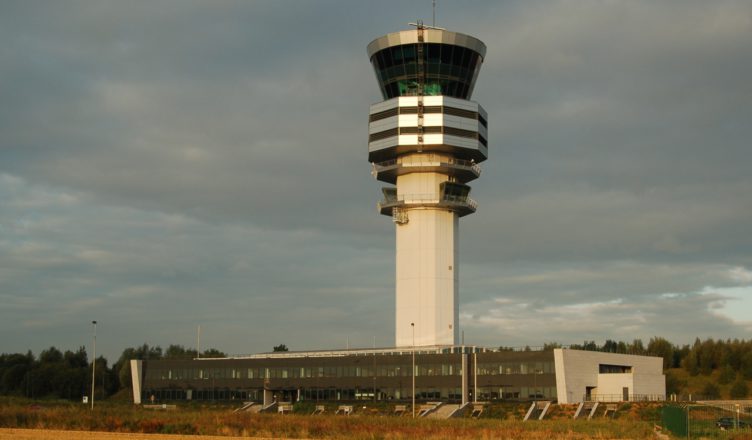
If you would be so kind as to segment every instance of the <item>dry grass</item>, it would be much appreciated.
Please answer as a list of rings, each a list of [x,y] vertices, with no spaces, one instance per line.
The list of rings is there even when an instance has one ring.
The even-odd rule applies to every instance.
[[[116,433],[92,431],[73,431],[51,430],[29,429],[16,429],[0,428],[0,440],[225,440],[229,437],[217,436],[208,436],[157,434],[121,433]]]
[[[521,439],[542,440],[561,439],[565,440],[586,439],[639,439],[652,437],[652,423],[629,418],[613,420],[573,420],[565,418],[532,422],[492,418],[484,419],[461,419],[441,420],[402,418],[375,415],[351,416],[321,416],[232,413],[227,407],[186,406],[174,411],[152,411],[131,405],[103,403],[92,411],[82,405],[56,402],[31,405],[27,402],[9,401],[0,406],[0,428],[60,429],[65,430],[193,435],[212,435],[246,437],[360,439],[412,439],[421,438],[444,439]]]

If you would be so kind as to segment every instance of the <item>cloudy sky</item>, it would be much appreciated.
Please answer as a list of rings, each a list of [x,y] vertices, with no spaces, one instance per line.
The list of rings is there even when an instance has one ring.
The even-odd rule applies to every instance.
[[[202,325],[202,344],[235,354],[267,351],[280,342],[298,350],[394,343],[394,225],[375,211],[381,184],[372,179],[367,158],[368,105],[381,100],[365,47],[374,37],[404,29],[415,19],[431,20],[431,1],[5,1],[0,3],[0,315],[1,352],[35,351],[54,345],[67,350],[91,344],[91,320],[98,320],[98,351],[114,361],[125,347],[143,344],[195,346],[197,325]],[[489,113],[489,156],[480,179],[472,184],[479,212],[461,220],[461,323],[467,343],[514,346],[664,336],[679,344],[699,338],[751,337],[752,328],[752,3],[747,0],[438,1],[437,25],[481,38],[489,49],[473,96]]]

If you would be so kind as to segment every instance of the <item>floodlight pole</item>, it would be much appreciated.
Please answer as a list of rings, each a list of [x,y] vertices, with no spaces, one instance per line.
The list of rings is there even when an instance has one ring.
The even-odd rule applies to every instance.
[[[415,367],[415,339],[414,335],[415,324],[411,322],[412,334],[412,346],[413,344],[412,351],[412,417],[415,418],[415,391],[416,393],[415,386],[415,374],[416,376]]]
[[[91,410],[95,409],[94,408],[94,404],[95,382],[95,376],[96,354],[96,330],[97,320],[92,321],[93,327],[93,348],[92,371],[92,375],[91,398]]]

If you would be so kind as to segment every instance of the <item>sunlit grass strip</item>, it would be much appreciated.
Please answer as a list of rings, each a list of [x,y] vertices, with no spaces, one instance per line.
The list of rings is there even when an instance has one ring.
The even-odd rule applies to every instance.
[[[646,438],[652,435],[652,423],[632,420],[551,420],[531,422],[516,420],[482,419],[459,419],[441,420],[383,416],[320,416],[232,413],[226,408],[187,407],[174,411],[152,411],[129,405],[101,405],[92,411],[79,404],[61,403],[42,403],[38,408],[18,401],[0,405],[0,427],[148,433],[190,434],[269,437],[355,439],[407,439],[422,438],[445,439],[591,439]]]

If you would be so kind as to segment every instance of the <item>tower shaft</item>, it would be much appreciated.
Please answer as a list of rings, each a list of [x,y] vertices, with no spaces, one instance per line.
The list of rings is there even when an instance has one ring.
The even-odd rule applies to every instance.
[[[410,222],[396,228],[396,346],[409,346],[413,344],[411,323],[415,323],[415,344],[420,346],[439,345],[453,345],[457,342],[458,328],[458,291],[459,283],[457,266],[458,224],[458,216],[453,212],[441,209],[425,208],[417,208],[409,211]]]

